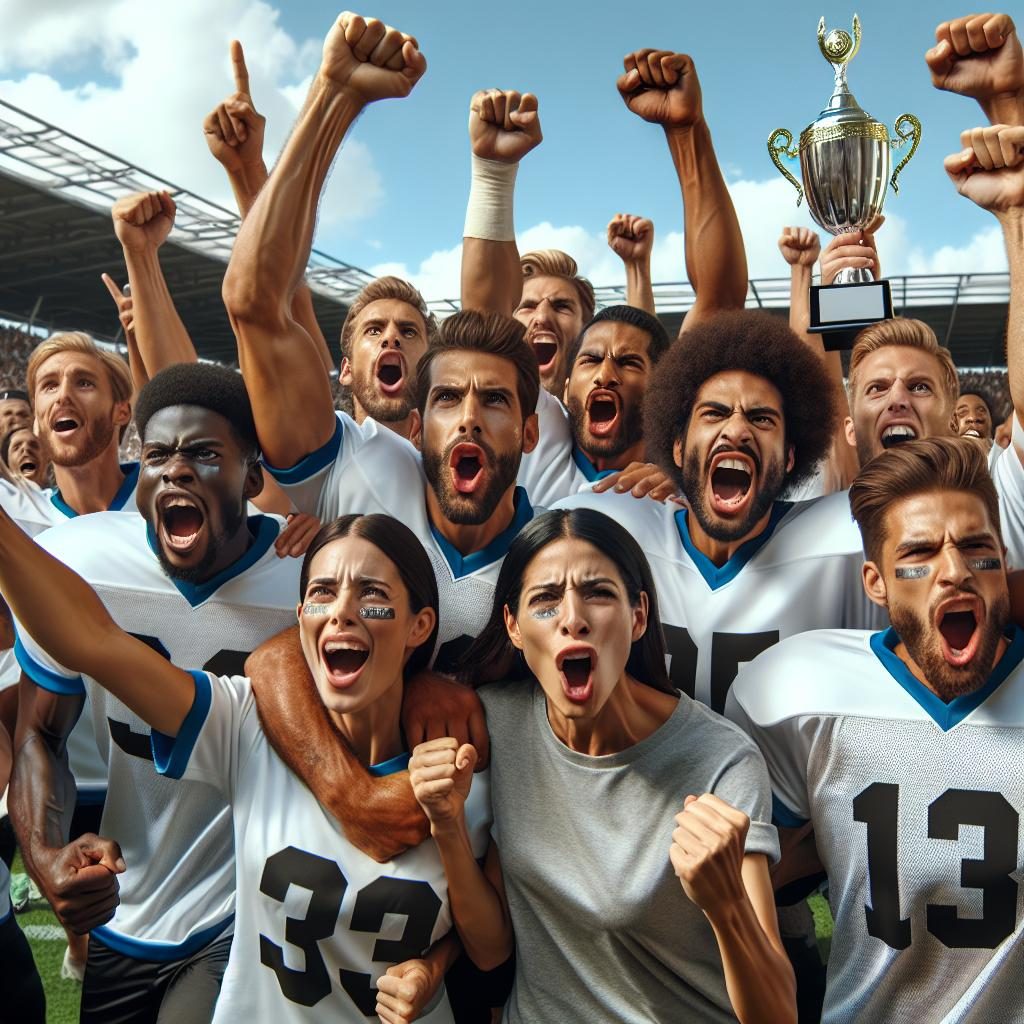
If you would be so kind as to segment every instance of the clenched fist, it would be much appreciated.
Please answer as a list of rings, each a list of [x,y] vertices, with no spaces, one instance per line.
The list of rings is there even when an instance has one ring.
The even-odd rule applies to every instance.
[[[111,839],[87,833],[62,848],[52,851],[49,856],[35,855],[41,888],[61,923],[77,934],[84,934],[110,920],[119,902],[118,874],[126,870],[119,845]]]
[[[960,194],[970,199],[982,208],[997,214],[1024,209],[1024,126],[995,125],[966,131],[961,134],[962,151],[947,157],[944,162],[944,168]]]
[[[653,247],[654,235],[653,222],[649,219],[634,215],[618,213],[614,216],[607,226],[607,241],[610,248],[626,263],[643,263],[649,261]]]
[[[982,103],[1003,96],[1024,93],[1024,54],[1012,19],[1007,14],[976,14],[941,23],[936,30],[936,45],[925,53],[934,87],[977,99]]]
[[[820,238],[812,229],[805,227],[784,227],[778,242],[780,252],[789,266],[813,266],[821,250]]]
[[[111,212],[116,235],[124,249],[136,252],[160,248],[172,229],[176,212],[175,203],[167,191],[138,193],[118,199],[113,206]]]
[[[239,173],[252,166],[262,167],[265,118],[257,112],[253,104],[248,73],[241,43],[235,39],[230,45],[235,91],[217,106],[203,121],[204,137],[213,156],[231,173]]]
[[[537,97],[530,93],[521,94],[513,90],[488,89],[475,93],[470,102],[469,131],[473,156],[515,164],[542,141]]]
[[[642,49],[624,57],[624,73],[617,79],[617,87],[628,108],[646,121],[663,125],[666,129],[690,126],[703,119],[701,90],[693,61],[689,56],[665,50]]]
[[[683,811],[675,817],[677,826],[673,833],[670,860],[685,892],[692,902],[710,915],[721,906],[742,898],[745,891],[741,872],[749,823],[747,815],[714,795],[707,793],[698,798],[691,795],[686,797]]]
[[[426,70],[426,60],[419,51],[416,39],[374,18],[366,19],[351,12],[344,12],[338,18],[325,40],[320,75],[348,93],[359,103],[364,104],[383,99],[407,96]]]
[[[416,745],[409,766],[410,778],[416,798],[433,826],[455,822],[460,818],[472,784],[473,771],[477,761],[477,752],[471,744],[459,745],[455,738],[447,737]]]
[[[375,1012],[384,1024],[410,1024],[420,1016],[433,997],[441,980],[440,975],[427,960],[415,959],[391,966],[377,981],[378,992]]]

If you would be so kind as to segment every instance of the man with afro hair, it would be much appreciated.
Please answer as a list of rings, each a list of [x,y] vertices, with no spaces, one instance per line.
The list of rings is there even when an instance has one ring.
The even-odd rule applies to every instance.
[[[22,671],[18,745],[9,808],[28,868],[63,922],[78,933],[91,932],[82,993],[81,1020],[138,1024],[159,1019],[209,1020],[229,952],[234,901],[234,848],[229,808],[213,788],[194,782],[177,782],[156,774],[149,728],[95,680],[72,672],[52,659],[20,628],[15,651]],[[240,374],[219,365],[176,364],[155,375],[139,394],[135,413],[142,444],[136,496],[140,516],[103,511],[70,519],[39,536],[40,545],[83,577],[95,590],[118,625],[176,663],[198,665],[219,674],[241,674],[245,658],[259,644],[292,623],[300,562],[278,557],[274,545],[284,525],[280,518],[248,514],[248,503],[262,488],[258,443],[250,402]],[[107,796],[98,835],[89,833],[68,843],[67,822],[76,792],[68,768],[66,740],[87,702],[104,765]]]

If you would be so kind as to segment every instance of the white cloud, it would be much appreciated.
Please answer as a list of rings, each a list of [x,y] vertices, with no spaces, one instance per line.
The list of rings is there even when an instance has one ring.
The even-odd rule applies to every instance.
[[[320,41],[295,39],[278,25],[279,11],[260,0],[179,0],[143,17],[135,0],[98,0],[88,3],[0,0],[4,24],[18,27],[0,38],[0,97],[193,192],[234,208],[224,173],[208,153],[201,129],[204,116],[233,89],[228,52],[229,39],[239,37],[245,47],[255,105],[267,118],[266,158],[270,165],[286,139],[320,54]],[[358,140],[349,140],[337,162],[320,212],[323,226],[345,226],[373,214],[383,197],[383,185],[369,148]],[[110,79],[67,87],[59,81],[59,71],[94,64],[99,58]],[[356,205],[344,201],[357,190],[361,201]]]
[[[945,245],[934,251],[926,252],[920,249],[911,250],[908,261],[908,272],[915,274],[934,274],[1006,272],[1008,268],[1006,250],[1002,232],[998,224],[976,233],[967,244],[960,247]]]

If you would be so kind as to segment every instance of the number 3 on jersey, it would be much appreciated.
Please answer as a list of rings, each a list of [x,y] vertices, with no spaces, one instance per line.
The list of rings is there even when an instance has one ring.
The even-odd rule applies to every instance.
[[[1000,792],[948,789],[928,806],[927,835],[932,840],[958,840],[961,825],[972,825],[984,829],[983,858],[962,860],[960,874],[961,886],[982,890],[984,911],[981,918],[962,918],[954,905],[927,904],[927,930],[948,948],[995,948],[1014,931],[1019,884],[1011,877],[1018,867],[1019,815]],[[868,875],[871,906],[865,908],[868,933],[900,951],[911,945],[911,920],[900,916],[898,853],[898,815],[899,785],[888,783],[875,783],[863,790],[853,801],[854,820],[867,824]]]
[[[287,966],[283,948],[260,934],[260,961],[275,972],[283,994],[292,1002],[311,1007],[331,993],[332,981],[317,943],[333,936],[348,883],[337,862],[291,846],[267,858],[259,891],[282,904],[291,885],[300,886],[312,892],[305,918],[285,918],[285,941],[301,950],[306,964],[302,970]],[[396,940],[377,939],[370,960],[393,964],[420,957],[429,945],[442,903],[428,882],[380,876],[358,892],[352,912],[350,930],[357,932],[379,933],[387,913],[406,917],[403,934]],[[340,969],[340,984],[364,1016],[374,1016],[377,996],[370,974]]]

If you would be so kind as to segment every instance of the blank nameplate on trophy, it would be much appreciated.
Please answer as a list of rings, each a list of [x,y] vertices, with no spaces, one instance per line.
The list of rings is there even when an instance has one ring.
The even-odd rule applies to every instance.
[[[842,333],[850,337],[849,343],[842,341],[834,345],[826,343],[826,349],[847,348],[852,347],[852,337],[855,332],[871,324],[892,317],[892,305],[889,281],[883,280],[862,283],[822,286],[812,286],[810,293],[811,319],[808,332],[825,335]]]

